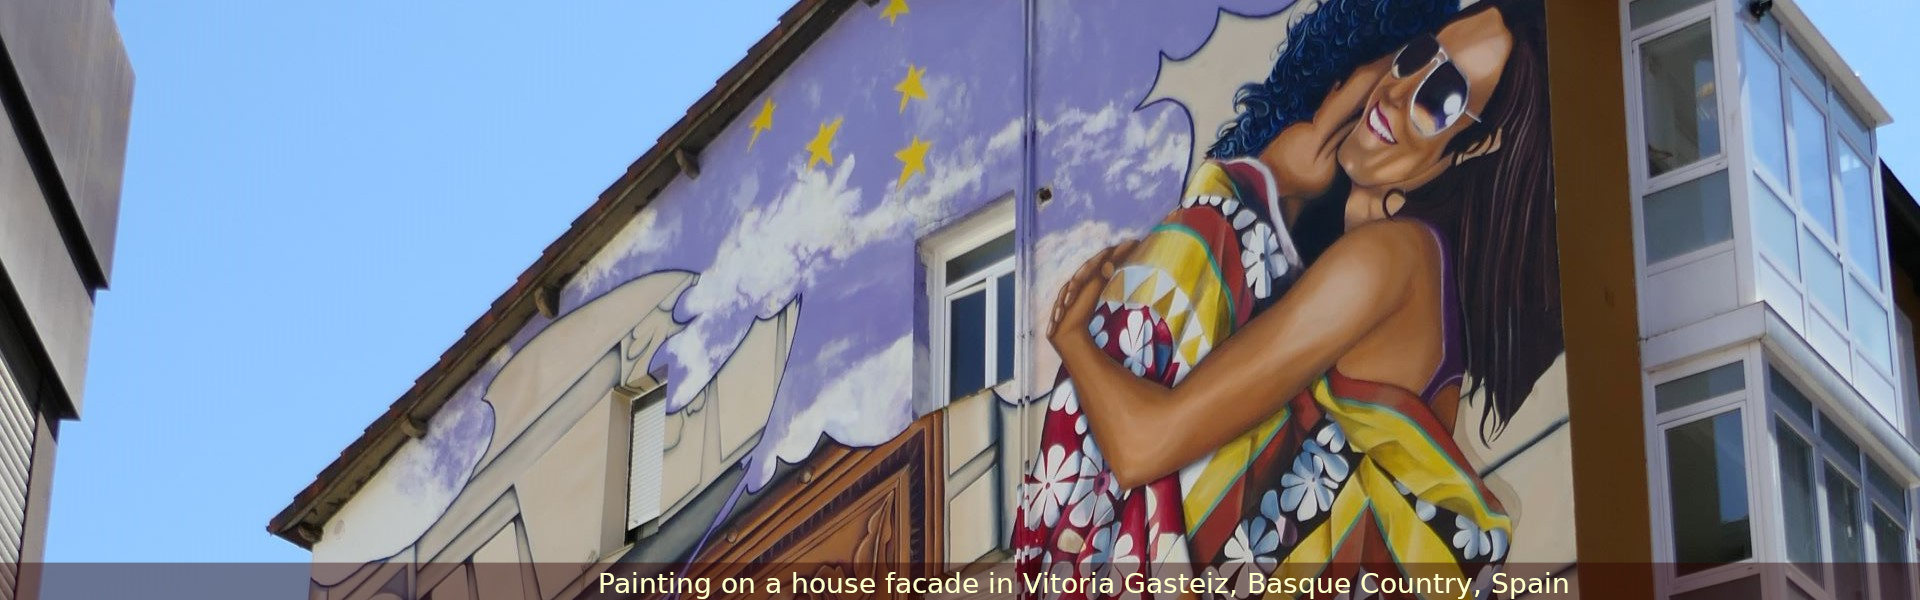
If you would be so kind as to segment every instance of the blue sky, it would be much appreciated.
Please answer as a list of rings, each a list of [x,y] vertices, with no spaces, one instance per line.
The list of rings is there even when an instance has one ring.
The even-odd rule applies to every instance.
[[[264,532],[265,522],[403,392],[579,213],[767,31],[790,2],[728,0],[724,9],[703,1],[571,0],[564,2],[173,2],[126,0],[116,8],[122,35],[138,74],[113,289],[99,294],[84,417],[62,427],[47,557],[51,561],[305,561],[305,552]]]
[[[1920,24],[1920,3],[1912,0],[1800,0],[1799,5],[1893,116],[1895,123],[1880,130],[1878,139],[1882,158],[1910,189],[1920,189],[1920,81],[1915,81],[1913,67],[1915,24]]]
[[[313,3],[126,0],[116,11],[138,77],[113,288],[99,295],[84,419],[62,426],[48,561],[305,561],[306,552],[266,534],[263,525],[449,346],[568,223],[768,29],[789,3],[784,0],[728,0],[716,3],[600,0],[536,3],[422,1]],[[1905,0],[1807,0],[1804,7],[1899,120],[1882,133],[1883,158],[1919,182],[1920,90],[1909,76],[1906,24],[1920,22],[1920,6]]]

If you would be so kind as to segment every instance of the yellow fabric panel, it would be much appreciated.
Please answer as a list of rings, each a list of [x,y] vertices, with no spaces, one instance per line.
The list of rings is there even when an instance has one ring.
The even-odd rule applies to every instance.
[[[1266,446],[1291,417],[1291,410],[1283,410],[1249,432],[1224,444],[1218,448],[1191,488],[1186,493],[1183,504],[1186,521],[1189,525],[1201,523],[1229,490],[1232,484],[1240,479],[1252,458]]]
[[[1363,460],[1356,472],[1359,482],[1373,500],[1371,504],[1384,541],[1397,563],[1413,577],[1439,576],[1456,579],[1462,576],[1450,545],[1420,518],[1413,508],[1400,494],[1391,479],[1370,460]]]
[[[1114,280],[1118,285],[1108,285],[1103,292],[1102,301],[1130,305],[1157,307],[1172,294],[1186,293],[1192,315],[1182,327],[1201,326],[1200,332],[1211,345],[1224,337],[1231,330],[1233,315],[1226,290],[1209,257],[1210,250],[1191,231],[1184,228],[1161,228],[1147,237],[1133,259],[1134,264],[1121,269]],[[1183,330],[1174,330],[1175,340],[1183,339]]]
[[[1190,178],[1186,193],[1186,197],[1206,195],[1229,197],[1237,196],[1236,188],[1227,173],[1218,163],[1211,161],[1205,161]]]
[[[1512,525],[1509,516],[1494,511],[1481,494],[1477,481],[1464,466],[1459,464],[1435,442],[1429,433],[1405,416],[1380,405],[1339,398],[1332,395],[1328,381],[1323,377],[1313,387],[1313,394],[1317,404],[1343,429],[1349,442],[1421,499],[1470,518],[1481,528],[1511,531]]]
[[[1308,533],[1274,571],[1272,577],[1314,577],[1324,571],[1345,542],[1352,538],[1352,531],[1371,504],[1363,486],[1350,484],[1343,487],[1336,495],[1327,520],[1314,530]]]

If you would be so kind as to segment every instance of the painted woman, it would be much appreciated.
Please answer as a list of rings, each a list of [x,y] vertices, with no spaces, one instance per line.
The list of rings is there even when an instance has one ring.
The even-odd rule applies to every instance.
[[[1022,570],[1117,573],[1186,567],[1295,576],[1398,572],[1416,564],[1435,574],[1474,574],[1504,559],[1512,524],[1452,440],[1462,396],[1480,405],[1480,436],[1495,436],[1561,349],[1541,9],[1539,0],[1491,0],[1428,26],[1393,2],[1330,0],[1292,29],[1273,78],[1242,93],[1243,110],[1190,181],[1188,199],[1144,240],[1093,256],[1060,294],[1049,335],[1068,375],[1055,389],[1015,540]],[[1318,64],[1337,77],[1309,118],[1290,120],[1281,80]],[[1286,233],[1313,234],[1336,228],[1323,252],[1289,251]],[[1405,24],[1412,29],[1380,49],[1388,35],[1355,35]],[[1332,212],[1338,224],[1307,227],[1314,215]],[[1356,57],[1344,72],[1332,55]]]

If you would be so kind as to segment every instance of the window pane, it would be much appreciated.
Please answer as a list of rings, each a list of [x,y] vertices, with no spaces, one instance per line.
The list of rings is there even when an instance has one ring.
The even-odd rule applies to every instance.
[[[1857,444],[1851,440],[1838,424],[1834,423],[1832,419],[1823,412],[1820,427],[1820,437],[1825,444],[1839,453],[1850,465],[1858,458],[1860,450]]]
[[[1732,363],[1660,384],[1655,387],[1656,410],[1663,412],[1683,407],[1744,389],[1744,362],[1737,361]]]
[[[1676,556],[1679,572],[1684,574],[1750,558],[1751,546],[1740,411],[1736,410],[1675,427],[1666,431],[1666,439]]]
[[[1788,557],[1805,574],[1817,580],[1823,579],[1820,565],[1820,517],[1817,507],[1812,448],[1808,442],[1788,428],[1784,422],[1778,422],[1776,428],[1782,484],[1781,490]]]
[[[1703,4],[1707,0],[1634,0],[1629,7],[1631,26],[1636,28],[1648,25],[1697,5]]]
[[[1835,220],[1832,192],[1832,181],[1829,168],[1828,138],[1823,114],[1805,94],[1797,89],[1792,92],[1792,114],[1800,203],[1823,232],[1830,236],[1834,236]]]
[[[1890,474],[1885,471],[1876,461],[1869,458],[1866,462],[1866,471],[1869,490],[1881,496],[1883,501],[1891,503],[1895,506],[1901,507],[1901,512],[1905,513],[1905,488],[1897,484]]]
[[[1873,521],[1876,554],[1874,560],[1878,566],[1880,589],[1880,598],[1890,600],[1906,600],[1911,598],[1907,559],[1905,548],[1906,533],[1896,520],[1879,510],[1873,510]]]
[[[1788,379],[1776,369],[1769,368],[1769,391],[1794,413],[1800,416],[1810,425],[1814,422],[1811,401]]]
[[[1838,259],[1828,252],[1825,246],[1815,239],[1810,232],[1803,230],[1801,247],[1803,254],[1803,262],[1804,282],[1808,292],[1821,307],[1827,309],[1827,313],[1844,323],[1844,279]]]
[[[1753,27],[1760,33],[1760,37],[1770,48],[1778,48],[1782,37],[1782,27],[1776,18],[1770,12],[1755,21]]]
[[[959,282],[992,266],[1012,256],[1014,247],[1014,239],[1012,231],[948,261],[946,268],[947,284]]]
[[[1856,277],[1849,277],[1849,302],[1848,307],[1849,330],[1861,353],[1881,368],[1889,370],[1892,366],[1892,349],[1888,328],[1889,324],[1886,309],[1869,295]]]
[[[1783,49],[1787,64],[1794,77],[1802,82],[1811,89],[1824,90],[1824,78],[1819,70],[1807,57],[1805,53],[1801,51],[1798,43],[1787,43]]]
[[[1828,509],[1828,527],[1830,539],[1830,560],[1834,565],[1836,598],[1861,598],[1865,588],[1864,578],[1866,574],[1861,564],[1864,559],[1864,539],[1859,521],[1859,492],[1857,487],[1829,465],[1825,473]]]
[[[1643,213],[1646,229],[1644,233],[1649,265],[1732,238],[1731,218],[1727,176],[1724,170],[1649,195],[1644,198]]]
[[[996,382],[1013,380],[1015,344],[1015,318],[1014,285],[1013,276],[1009,274],[999,277],[996,283],[997,307],[996,339],[997,345],[996,368]]]
[[[986,387],[985,374],[986,291],[981,289],[952,300],[949,306],[949,328],[948,363],[949,400],[960,399]]]
[[[1651,41],[1642,46],[1642,81],[1649,176],[1655,176],[1720,153],[1720,146],[1712,48],[1712,37],[1708,22],[1703,21]]]
[[[1788,181],[1785,127],[1786,120],[1782,105],[1779,66],[1751,33],[1741,30],[1743,85],[1748,104],[1750,141],[1756,161],[1780,181]]]
[[[1864,122],[1846,101],[1835,94],[1831,112],[1837,125],[1838,130],[1859,148],[1871,148],[1871,141],[1867,126]]]
[[[1759,245],[1768,256],[1785,266],[1787,277],[1792,280],[1799,280],[1799,261],[1797,245],[1797,218],[1790,207],[1759,178],[1754,176],[1749,184],[1755,199],[1752,203]]]
[[[1872,189],[1872,173],[1865,161],[1846,144],[1839,144],[1839,170],[1848,240],[1846,250],[1850,261],[1868,275],[1871,280],[1876,282],[1875,289],[1880,276],[1879,250],[1884,234],[1876,225],[1875,210],[1876,202]]]

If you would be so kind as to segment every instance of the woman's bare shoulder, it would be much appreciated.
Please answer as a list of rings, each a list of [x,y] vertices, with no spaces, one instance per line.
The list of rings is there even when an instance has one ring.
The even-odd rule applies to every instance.
[[[1436,248],[1435,239],[1430,228],[1424,224],[1410,219],[1386,219],[1363,224],[1345,233],[1332,244],[1321,258],[1321,262],[1371,262],[1385,260],[1397,263],[1406,259],[1430,256]]]

